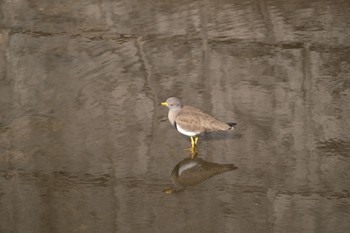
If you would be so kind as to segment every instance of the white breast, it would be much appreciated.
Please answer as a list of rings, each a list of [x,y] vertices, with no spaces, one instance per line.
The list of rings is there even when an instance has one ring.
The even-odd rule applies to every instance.
[[[181,126],[177,124],[176,126],[177,126],[178,133],[179,131],[182,135],[183,134],[187,136],[191,136],[190,137],[198,135],[200,132],[193,132],[187,131],[182,128],[181,127]]]

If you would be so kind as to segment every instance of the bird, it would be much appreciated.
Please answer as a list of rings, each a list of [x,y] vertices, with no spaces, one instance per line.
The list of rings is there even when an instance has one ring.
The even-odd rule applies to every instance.
[[[199,158],[190,159],[192,158],[186,158],[178,163],[173,169],[171,176],[172,181],[173,185],[169,188],[164,189],[164,194],[170,194],[182,191],[187,187],[194,186],[199,184],[216,175],[220,174],[237,169],[237,167],[233,164],[219,164],[214,162],[210,162]]]
[[[191,146],[190,150],[192,154],[192,158],[194,158],[196,153],[196,149],[198,141],[198,135],[201,133],[207,132],[222,131],[233,130],[238,123],[228,123],[221,121],[197,108],[190,106],[184,106],[179,98],[174,97],[170,97],[165,101],[160,104],[169,108],[168,118],[172,126],[174,126],[177,131],[182,134],[190,137],[191,141]]]

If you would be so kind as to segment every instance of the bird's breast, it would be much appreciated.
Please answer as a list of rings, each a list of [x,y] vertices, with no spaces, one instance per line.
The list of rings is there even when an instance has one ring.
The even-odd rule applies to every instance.
[[[192,137],[197,135],[201,132],[188,131],[182,128],[181,125],[177,124],[176,123],[175,121],[176,128],[178,131],[179,132],[182,134],[184,134],[184,135]]]

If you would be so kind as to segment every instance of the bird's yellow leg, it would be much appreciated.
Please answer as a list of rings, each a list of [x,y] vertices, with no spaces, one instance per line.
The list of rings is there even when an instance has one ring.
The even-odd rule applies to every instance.
[[[193,151],[193,149],[195,146],[195,141],[193,137],[192,136],[190,137],[191,141],[191,148],[185,149],[186,150]]]
[[[198,138],[198,136],[196,136],[194,142],[195,146],[197,146]]]
[[[191,158],[192,158],[196,157],[197,153],[197,151],[196,142],[198,141],[198,137],[194,138],[195,137],[190,137],[191,139],[191,148],[185,149],[191,152]]]
[[[191,158],[194,159],[197,155],[198,151],[197,150],[197,145],[198,137],[191,137],[191,151],[190,149],[191,153]]]

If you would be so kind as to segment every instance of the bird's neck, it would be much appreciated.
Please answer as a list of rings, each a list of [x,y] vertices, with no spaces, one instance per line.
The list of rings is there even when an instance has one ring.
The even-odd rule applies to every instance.
[[[168,114],[168,118],[171,124],[174,126],[176,117],[181,110],[181,108],[174,110],[169,110]]]

